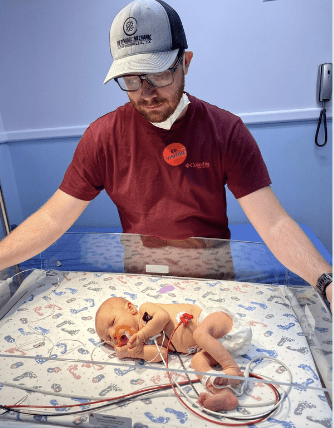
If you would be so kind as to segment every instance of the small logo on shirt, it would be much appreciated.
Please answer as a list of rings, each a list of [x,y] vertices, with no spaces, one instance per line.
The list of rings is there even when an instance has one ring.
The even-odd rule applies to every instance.
[[[128,36],[132,36],[136,33],[137,29],[137,22],[135,18],[131,17],[130,17],[126,19],[124,23],[123,28],[124,33]]]
[[[210,167],[210,163],[208,162],[202,162],[198,163],[192,163],[188,164],[190,163],[185,164],[185,167],[188,168],[197,168],[199,169],[204,168],[208,168]]]
[[[169,164],[173,166],[177,166],[183,163],[187,157],[187,153],[186,149],[182,144],[178,143],[172,143],[165,148],[163,152],[163,156],[165,161]]]

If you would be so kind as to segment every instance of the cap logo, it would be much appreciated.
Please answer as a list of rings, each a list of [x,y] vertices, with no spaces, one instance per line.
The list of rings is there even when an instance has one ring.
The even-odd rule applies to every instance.
[[[137,22],[135,18],[131,17],[130,17],[126,19],[124,23],[123,28],[124,33],[128,36],[130,36],[134,35],[137,31]]]

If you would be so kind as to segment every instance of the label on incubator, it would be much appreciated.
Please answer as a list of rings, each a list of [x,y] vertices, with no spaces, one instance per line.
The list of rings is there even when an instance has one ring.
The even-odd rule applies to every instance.
[[[132,428],[132,419],[127,417],[113,416],[102,414],[97,414],[91,413],[89,416],[89,424],[94,427],[101,428]]]
[[[153,273],[164,274],[168,274],[169,272],[169,266],[167,265],[146,265],[146,273]]]

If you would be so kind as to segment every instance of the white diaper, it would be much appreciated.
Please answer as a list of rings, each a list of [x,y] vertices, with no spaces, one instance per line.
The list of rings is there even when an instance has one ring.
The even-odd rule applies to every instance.
[[[219,307],[208,307],[202,310],[198,320],[199,325],[209,314],[216,312],[223,312],[228,314],[232,319],[233,323],[231,331],[226,335],[219,339],[218,339],[229,353],[239,355],[246,353],[252,338],[252,331],[250,325],[237,315],[230,312],[227,308],[221,306]]]

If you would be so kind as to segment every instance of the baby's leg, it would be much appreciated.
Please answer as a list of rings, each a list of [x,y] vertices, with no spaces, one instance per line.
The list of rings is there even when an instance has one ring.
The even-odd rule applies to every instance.
[[[209,315],[201,322],[194,332],[193,336],[197,345],[205,351],[217,362],[221,365],[222,369],[227,375],[236,376],[243,376],[237,364],[229,353],[218,339],[228,334],[232,327],[232,320],[230,316],[223,312],[217,312]],[[216,378],[215,383],[218,385],[237,385],[241,383],[241,380],[229,379],[224,378]]]
[[[210,410],[215,411],[220,411],[224,410],[226,411],[235,409],[238,405],[238,400],[232,390],[228,388],[224,389],[218,389],[208,382],[207,383],[206,387],[212,394],[205,392],[200,393],[198,400],[199,404],[204,407]],[[204,351],[199,351],[192,359],[191,364],[195,371],[206,372],[211,370],[213,366],[217,364],[217,361],[212,358],[208,353]],[[203,375],[198,375],[200,381],[203,377]]]
[[[231,317],[225,313],[221,312],[217,312],[207,316],[198,326],[193,335],[195,341],[203,350],[192,358],[192,366],[197,371],[207,372],[219,362],[225,374],[233,376],[243,376],[237,364],[229,353],[218,339],[229,333],[233,325]],[[220,389],[215,387],[215,385],[239,385],[243,380],[233,379],[229,379],[221,377],[216,377],[211,385],[208,381],[206,388],[214,394],[201,393],[198,400],[201,405],[208,409],[216,411],[225,410],[232,410],[238,406],[238,400],[233,391],[229,388]],[[199,376],[201,380],[203,376]]]

